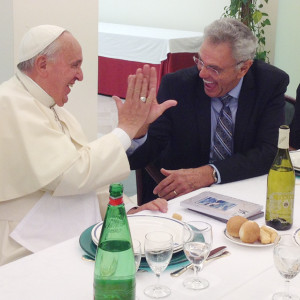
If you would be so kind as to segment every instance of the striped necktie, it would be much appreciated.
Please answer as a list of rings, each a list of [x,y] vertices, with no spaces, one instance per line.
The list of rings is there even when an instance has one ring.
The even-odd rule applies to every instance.
[[[231,156],[233,152],[233,124],[231,112],[229,107],[229,103],[232,98],[233,97],[227,94],[224,96],[219,98],[223,105],[222,109],[221,109],[217,123],[216,130],[214,138],[214,143],[212,161],[216,161],[224,159]]]

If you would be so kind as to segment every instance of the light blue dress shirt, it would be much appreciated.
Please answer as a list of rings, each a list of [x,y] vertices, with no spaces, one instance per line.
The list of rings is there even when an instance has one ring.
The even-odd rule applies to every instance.
[[[223,105],[222,105],[221,101],[217,98],[211,98],[211,137],[210,156],[210,160],[211,160],[213,153],[214,139],[217,123],[218,118]],[[233,97],[232,98],[229,103],[229,107],[232,115],[233,127],[234,128],[235,126],[236,114],[238,106],[238,100],[242,85],[243,79],[242,77],[236,87],[234,87],[228,94]],[[218,176],[218,180],[217,183],[221,183],[221,176],[217,168],[212,164],[210,164],[216,171]]]

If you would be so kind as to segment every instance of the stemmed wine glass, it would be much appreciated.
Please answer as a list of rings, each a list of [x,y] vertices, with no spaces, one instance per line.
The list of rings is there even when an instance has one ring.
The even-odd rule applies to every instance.
[[[136,271],[138,271],[140,265],[141,259],[141,245],[140,241],[136,239],[132,239],[133,248],[135,263],[136,267]]]
[[[192,222],[185,223],[183,227],[183,246],[184,252],[188,260],[193,264],[194,270],[194,276],[189,278],[185,279],[183,283],[186,288],[199,290],[205,288],[209,286],[209,282],[205,279],[199,277],[198,273],[203,267],[204,262],[208,256],[211,249],[213,237],[212,236],[212,229],[211,225],[205,222],[199,221],[190,221]]]
[[[274,294],[272,300],[281,300],[285,299],[294,300],[299,300],[300,298],[296,295],[290,294],[289,288],[290,284],[290,280],[294,278],[298,274],[300,270],[300,245],[296,243],[293,236],[289,234],[284,234],[277,237],[275,241],[275,245],[273,251],[274,263],[281,276],[285,278],[285,291]]]
[[[161,273],[165,270],[169,263],[171,259],[173,251],[173,237],[170,233],[166,232],[158,231],[146,233],[145,239],[145,243],[144,247],[145,251],[145,255],[147,262],[152,270],[155,274],[157,278],[157,283],[146,288],[145,287],[144,293],[148,296],[152,298],[161,298],[170,295],[171,291],[167,286],[161,285],[159,281]]]

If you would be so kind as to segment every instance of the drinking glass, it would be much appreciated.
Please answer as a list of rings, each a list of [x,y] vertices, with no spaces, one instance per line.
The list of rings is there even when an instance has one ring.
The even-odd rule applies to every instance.
[[[212,230],[211,225],[205,222],[199,221],[192,221],[187,223],[183,227],[183,246],[184,252],[188,260],[193,264],[194,272],[194,276],[188,278],[184,280],[183,284],[186,288],[193,289],[197,290],[204,289],[209,286],[209,282],[205,279],[199,277],[198,275],[199,271],[203,268],[203,264],[208,256],[211,249],[213,237],[212,236]]]
[[[136,271],[138,271],[140,265],[141,259],[141,245],[140,241],[136,239],[132,239],[133,248],[135,263],[136,267]]]
[[[160,274],[165,270],[169,263],[171,259],[173,251],[173,237],[169,232],[154,231],[146,234],[145,239],[145,243],[144,247],[145,251],[145,255],[147,262],[152,270],[155,274],[157,278],[157,283],[146,288],[145,287],[144,293],[148,296],[152,298],[161,298],[170,295],[171,291],[168,287],[160,284]]]
[[[274,263],[281,276],[285,279],[285,291],[274,294],[272,300],[281,300],[285,299],[294,300],[299,300],[300,298],[299,296],[291,294],[289,290],[290,284],[290,280],[294,278],[298,274],[300,270],[300,246],[295,242],[294,237],[290,234],[284,234],[277,237],[275,241],[274,246],[273,253]]]

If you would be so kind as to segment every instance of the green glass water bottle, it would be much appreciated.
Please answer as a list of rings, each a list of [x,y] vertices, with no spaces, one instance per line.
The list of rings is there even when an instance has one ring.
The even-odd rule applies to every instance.
[[[123,184],[112,184],[110,187],[110,198],[102,229],[96,254],[94,274],[94,300],[110,299],[135,300],[135,288],[136,284],[135,279],[135,273],[136,273],[134,256],[132,248],[132,241],[126,213],[123,201]]]
[[[288,126],[282,125],[279,130],[278,147],[277,153],[268,175],[267,188],[266,215],[265,216],[266,224],[278,230],[287,230],[291,228],[293,221],[294,200],[295,180],[295,174],[288,150],[289,146],[289,134],[290,130]]]

